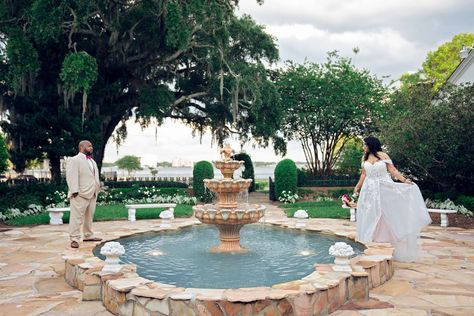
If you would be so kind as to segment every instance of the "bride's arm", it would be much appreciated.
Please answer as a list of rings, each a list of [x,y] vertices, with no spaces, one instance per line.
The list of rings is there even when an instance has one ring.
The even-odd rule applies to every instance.
[[[365,169],[363,167],[362,169],[360,178],[353,191],[354,194],[358,194],[359,189],[361,188],[366,177]]]
[[[399,172],[391,161],[390,157],[386,154],[384,152],[381,156],[382,159],[385,160],[390,160],[390,162],[386,164],[388,172],[395,178],[399,180],[400,182],[409,184],[413,184],[414,183],[410,180],[406,178]]]

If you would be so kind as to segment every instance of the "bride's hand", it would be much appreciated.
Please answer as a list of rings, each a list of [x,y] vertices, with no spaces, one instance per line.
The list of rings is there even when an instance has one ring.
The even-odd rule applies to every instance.
[[[405,179],[404,183],[407,184],[413,185],[414,183],[409,179]]]

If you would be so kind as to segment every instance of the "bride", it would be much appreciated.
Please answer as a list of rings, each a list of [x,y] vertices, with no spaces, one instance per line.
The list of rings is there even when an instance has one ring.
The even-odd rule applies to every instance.
[[[355,195],[361,188],[357,206],[357,239],[362,242],[390,242],[394,248],[394,259],[401,261],[414,261],[418,255],[417,239],[422,228],[432,222],[427,210],[418,186],[401,175],[395,167],[387,154],[382,151],[380,140],[374,137],[366,137],[364,141],[364,152],[361,177],[354,190]],[[392,180],[390,174],[401,182],[397,183]]]

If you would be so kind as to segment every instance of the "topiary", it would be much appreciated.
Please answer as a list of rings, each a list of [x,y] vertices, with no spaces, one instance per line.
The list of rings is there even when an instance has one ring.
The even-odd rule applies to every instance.
[[[212,192],[206,189],[203,182],[204,179],[212,179],[214,176],[214,172],[213,167],[211,163],[207,161],[199,161],[194,165],[193,172],[193,186],[194,196],[198,198],[201,202],[210,202],[213,197]]]
[[[275,175],[275,197],[278,199],[283,191],[289,191],[294,194],[296,193],[297,189],[297,184],[298,176],[296,164],[292,160],[288,159],[284,159],[278,163],[274,171]]]
[[[233,156],[233,159],[239,161],[244,161],[244,167],[245,169],[242,174],[242,178],[247,179],[252,179],[252,182],[250,187],[249,188],[248,192],[255,192],[255,177],[253,164],[251,158],[248,154],[244,153],[240,153]]]

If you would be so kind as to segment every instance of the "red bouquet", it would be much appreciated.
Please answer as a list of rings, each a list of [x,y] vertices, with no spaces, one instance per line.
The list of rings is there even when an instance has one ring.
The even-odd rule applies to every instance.
[[[356,201],[356,196],[353,195],[351,198],[348,194],[344,194],[343,196],[342,194],[341,200],[343,204],[343,207],[350,208],[355,208],[357,200]]]

